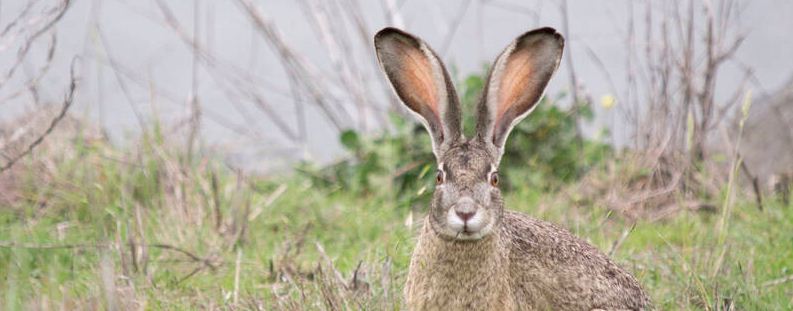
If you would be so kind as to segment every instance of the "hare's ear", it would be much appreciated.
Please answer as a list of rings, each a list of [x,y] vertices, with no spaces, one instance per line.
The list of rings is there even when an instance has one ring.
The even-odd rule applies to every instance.
[[[559,65],[564,45],[564,38],[552,28],[542,28],[525,33],[520,36],[505,49],[496,60],[490,72],[487,84],[484,90],[482,99],[477,108],[477,135],[488,144],[492,144],[498,151],[499,155],[503,155],[504,145],[507,137],[515,125],[532,111],[542,96],[549,81]]]
[[[451,143],[462,138],[460,107],[456,93],[450,81],[449,76],[442,63],[431,49],[421,40],[403,31],[393,28],[384,28],[374,36],[374,44],[379,63],[390,81],[397,95],[410,111],[414,112],[430,133],[433,145],[433,151],[438,158],[444,149]]]

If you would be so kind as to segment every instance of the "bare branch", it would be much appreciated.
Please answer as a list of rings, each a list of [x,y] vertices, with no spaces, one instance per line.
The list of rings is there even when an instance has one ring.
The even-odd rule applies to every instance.
[[[471,2],[470,0],[467,0],[460,5],[457,12],[451,21],[449,26],[445,37],[440,49],[440,55],[445,57],[451,44],[453,38],[462,21],[463,18],[469,7]]]
[[[326,88],[320,85],[320,81],[312,72],[307,65],[291,47],[287,45],[274,26],[254,4],[249,0],[237,0],[252,20],[254,25],[259,32],[279,55],[283,64],[285,69],[300,79],[297,79],[308,93],[315,103],[322,111],[327,120],[338,130],[344,128],[346,123],[339,114],[343,115],[345,119],[350,119],[349,114],[343,109],[329,92],[323,91]],[[336,106],[338,111],[334,111],[331,106],[332,104]]]
[[[77,58],[73,59],[71,64],[70,83],[69,89],[65,98],[62,104],[62,107],[58,114],[54,117],[47,129],[40,135],[22,152],[16,156],[10,157],[9,161],[0,167],[0,174],[12,167],[18,161],[32,152],[37,146],[41,144],[46,137],[51,133],[61,120],[65,117],[68,110],[72,105],[77,84],[77,78],[75,73],[75,69],[77,62]]]
[[[50,10],[49,15],[52,16],[44,25],[25,38],[20,48],[17,52],[17,57],[15,61],[0,80],[0,89],[9,81],[16,71],[26,58],[29,51],[34,42],[42,35],[50,30],[63,16],[68,9],[71,3],[71,0],[63,0],[61,5]],[[21,19],[29,8],[28,6],[20,16]],[[10,25],[6,29],[6,30],[10,29]],[[28,24],[26,28],[30,27]]]

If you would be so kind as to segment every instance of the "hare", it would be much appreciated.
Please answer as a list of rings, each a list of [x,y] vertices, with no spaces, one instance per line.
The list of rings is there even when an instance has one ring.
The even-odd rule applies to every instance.
[[[437,183],[430,208],[411,259],[405,290],[407,307],[412,310],[597,310],[639,310],[652,308],[650,301],[635,278],[613,262],[599,250],[556,225],[516,212],[506,211],[499,188],[498,168],[507,137],[514,126],[531,112],[543,94],[546,86],[559,65],[564,45],[564,38],[552,28],[532,30],[518,37],[499,55],[491,69],[480,103],[476,106],[476,135],[466,139],[461,128],[461,109],[456,92],[440,59],[423,41],[412,35],[394,28],[386,28],[375,34],[374,43],[379,63],[399,98],[427,129],[431,137],[432,149],[437,161]]]

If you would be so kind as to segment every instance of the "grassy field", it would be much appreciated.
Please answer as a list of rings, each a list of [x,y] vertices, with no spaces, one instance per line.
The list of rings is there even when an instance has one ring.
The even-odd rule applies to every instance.
[[[5,174],[0,184],[0,310],[107,309],[395,309],[402,309],[401,292],[414,239],[413,230],[420,225],[422,207],[415,212],[398,201],[389,186],[354,193],[343,188],[317,187],[314,180],[299,174],[277,177],[245,177],[225,167],[219,159],[175,152],[154,135],[144,138],[135,149],[119,150],[102,141],[76,137],[59,144],[46,146]],[[662,220],[633,222],[601,206],[589,206],[568,198],[569,189],[552,192],[517,187],[506,194],[507,206],[562,225],[589,241],[635,273],[660,309],[749,310],[782,310],[793,306],[793,207],[769,201],[761,212],[750,199],[738,195],[735,204],[724,204],[723,199],[715,199],[716,209],[684,210]]]

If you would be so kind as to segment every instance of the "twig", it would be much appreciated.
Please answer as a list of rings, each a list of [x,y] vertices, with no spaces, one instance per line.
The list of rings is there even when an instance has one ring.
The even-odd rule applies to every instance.
[[[293,139],[294,135],[287,124],[281,118],[254,90],[262,85],[251,86],[250,72],[222,62],[211,54],[204,44],[198,41],[195,35],[191,36],[188,32],[179,22],[176,16],[164,1],[158,0],[156,3],[163,16],[165,25],[174,30],[180,38],[193,52],[194,60],[198,57],[202,62],[194,62],[194,66],[203,64],[204,68],[210,72],[209,77],[219,86],[221,91],[228,97],[228,101],[248,124],[256,124],[255,120],[241,104],[241,97],[251,97],[250,101],[257,105],[286,137]],[[227,128],[260,141],[262,136],[257,131],[251,131],[253,135],[249,135],[247,129],[242,129],[228,121],[219,123]],[[201,117],[212,117],[216,119],[220,116],[215,115],[209,110],[201,110]],[[186,123],[190,123],[194,119],[192,114]],[[279,89],[272,92],[282,94]],[[197,86],[196,90],[194,96],[197,96]]]
[[[219,183],[217,175],[213,169],[211,172],[211,183],[212,201],[214,209],[215,217],[215,228],[218,232],[220,230],[223,223],[223,215],[222,215],[220,198]]]
[[[192,162],[194,145],[198,137],[197,137],[201,128],[201,106],[198,98],[199,80],[199,75],[198,71],[199,67],[199,43],[200,33],[199,22],[200,2],[196,0],[193,4],[193,38],[196,43],[192,47],[192,74],[190,95],[188,97],[188,103],[190,106],[191,111],[190,120],[190,125],[188,133],[187,150],[187,163]]]
[[[101,249],[111,247],[115,245],[114,243],[86,243],[64,244],[43,244],[21,243],[10,241],[0,241],[0,248],[36,249],[48,250],[57,249]],[[195,262],[199,262],[212,269],[216,269],[217,265],[212,262],[209,258],[203,258],[184,249],[168,244],[149,244],[148,247],[156,248],[173,251],[187,256]]]
[[[46,55],[47,55],[43,65],[33,77],[27,79],[23,87],[19,90],[8,95],[0,99],[0,105],[20,96],[28,91],[32,94],[35,104],[39,103],[38,97],[36,91],[38,82],[48,73],[53,61],[57,45],[57,36],[55,32],[50,33],[50,43]]]
[[[204,269],[204,266],[200,266],[194,269],[189,273],[177,281],[177,284],[180,284],[196,274]]]
[[[587,104],[582,98],[579,92],[579,82],[574,67],[572,56],[572,44],[567,42],[567,50],[564,54],[565,60],[567,63],[568,72],[571,86],[570,86],[572,97],[571,111],[578,113],[580,108]],[[562,15],[563,22],[562,27],[563,34],[567,41],[572,42],[573,41],[570,34],[569,19],[567,0],[562,0],[560,4],[560,8]],[[579,122],[575,122],[575,135],[576,141],[580,146],[582,143],[582,135]]]
[[[99,42],[105,54],[108,64],[112,71],[118,85],[126,101],[133,113],[139,126],[142,131],[146,129],[146,125],[143,119],[142,113],[136,105],[131,92],[130,88],[123,78],[119,63],[114,56],[109,47],[107,38],[102,27],[97,26],[96,31]]]
[[[11,78],[19,67],[23,63],[27,56],[34,41],[36,41],[38,37],[50,30],[64,15],[71,3],[71,0],[64,0],[60,7],[56,7],[51,10],[54,16],[41,28],[37,30],[31,35],[27,37],[22,46],[17,52],[16,60],[0,80],[0,88],[6,84]],[[31,26],[26,22],[22,21],[30,7],[30,5],[24,9],[22,14],[11,24],[16,24],[19,20],[19,24],[26,24],[25,28],[29,28]],[[12,25],[9,25],[4,32],[2,36],[6,36],[6,31],[8,31]]]
[[[340,7],[342,5],[347,7],[347,9],[340,10],[344,13],[349,15],[351,19],[359,38],[359,42],[364,45],[367,49],[370,49],[370,35],[371,33],[367,27],[362,9],[358,0],[348,0],[343,4],[339,3]],[[376,79],[380,87],[383,91],[390,107],[395,111],[399,111],[400,105],[395,95],[387,83],[385,79]],[[376,57],[369,57],[370,68],[378,68]],[[379,121],[383,124],[387,124],[387,123],[382,114],[378,114]]]
[[[391,176],[392,179],[399,177],[409,172],[424,163],[423,161],[413,161],[401,167],[397,168]]]
[[[77,58],[74,58],[71,63],[70,84],[69,90],[63,103],[60,112],[53,119],[50,123],[49,127],[21,153],[15,156],[11,157],[9,161],[0,167],[0,174],[12,167],[18,161],[32,152],[36,147],[42,143],[45,138],[49,135],[58,124],[65,116],[67,111],[72,105],[77,83],[77,79],[75,75],[75,67]]]
[[[787,282],[793,281],[793,274],[791,274],[784,277],[769,281],[765,282],[760,286],[765,287],[770,287],[779,285],[783,284]]]
[[[757,206],[760,211],[764,210],[762,193],[760,189],[758,177],[754,176],[750,171],[745,161],[741,161],[740,165],[742,170],[746,176],[751,182],[753,191],[754,191]],[[740,154],[739,157],[744,158]]]
[[[203,258],[188,251],[178,247],[167,244],[149,244],[148,247],[158,248],[163,249],[174,251],[182,254],[188,257],[197,262],[201,262],[206,266],[214,270],[218,266],[212,262],[209,258]]]
[[[361,270],[362,264],[362,260],[359,260],[358,264],[353,272],[353,276],[350,284],[348,285],[348,289],[353,289],[353,290],[358,288],[358,283],[361,282],[360,277]]]
[[[264,14],[259,7],[249,0],[237,0],[244,12],[248,15],[256,29],[274,50],[278,54],[279,58],[288,74],[295,75],[303,88],[310,96],[326,118],[336,130],[341,130],[346,124],[345,120],[351,119],[350,115],[339,103],[332,93],[327,91],[327,87],[322,84],[322,80],[315,73],[315,68],[311,67],[289,46],[278,32],[270,19],[266,18]],[[333,104],[339,109],[333,110],[331,106]]]
[[[451,44],[453,38],[462,21],[462,20],[470,5],[471,1],[469,0],[462,3],[453,19],[451,21],[442,45],[441,44],[440,53],[441,57],[446,56],[448,51]]]

